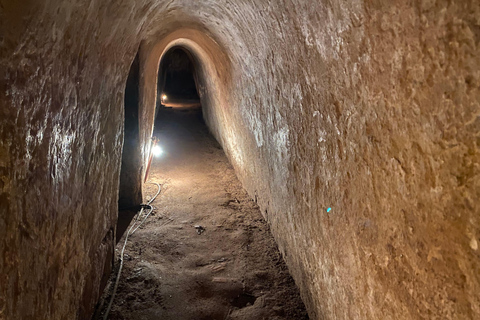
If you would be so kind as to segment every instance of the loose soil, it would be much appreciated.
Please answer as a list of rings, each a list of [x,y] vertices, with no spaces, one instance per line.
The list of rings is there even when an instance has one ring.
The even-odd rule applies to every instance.
[[[164,154],[153,161],[148,180],[162,184],[162,192],[153,203],[155,210],[144,224],[128,240],[123,271],[109,319],[219,320],[232,319],[309,319],[296,287],[256,204],[243,189],[219,144],[212,138],[203,122],[200,107],[184,108],[162,108],[155,126]],[[156,186],[148,184],[145,188],[146,201],[158,191]],[[123,247],[124,237],[117,246],[117,256]],[[109,299],[107,292],[103,298]]]

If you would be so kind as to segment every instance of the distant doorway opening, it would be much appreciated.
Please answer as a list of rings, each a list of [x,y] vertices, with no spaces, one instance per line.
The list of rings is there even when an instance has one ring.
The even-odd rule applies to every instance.
[[[197,88],[197,74],[191,53],[184,49],[178,46],[174,46],[165,53],[159,65],[157,87],[157,108],[166,107],[177,107],[200,106],[200,100]]]

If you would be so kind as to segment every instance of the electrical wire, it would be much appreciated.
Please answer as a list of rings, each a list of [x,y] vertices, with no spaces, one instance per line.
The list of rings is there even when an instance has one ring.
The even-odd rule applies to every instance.
[[[104,315],[103,320],[107,320],[110,311],[115,297],[118,286],[121,273],[123,266],[124,258],[124,254],[129,235],[132,235],[146,220],[153,210],[151,204],[161,192],[161,185],[157,183],[151,182],[149,183],[158,186],[158,191],[146,204],[142,205],[140,212],[136,214],[134,222],[127,232],[120,256],[120,264],[115,283],[111,298],[106,311]],[[138,219],[142,214],[145,208],[149,209],[149,211],[139,225],[132,231]]]
[[[141,223],[131,232],[131,234],[135,233],[138,228],[146,221],[149,216],[153,211],[153,207],[150,205],[155,199],[159,194],[161,190],[161,185],[157,183],[153,183],[151,182],[149,183],[157,185],[158,189],[157,193],[154,196],[151,200],[149,200],[145,206],[149,208],[151,210],[145,216]]]
[[[150,214],[153,210],[153,207],[147,204],[142,207],[145,208],[149,209],[148,215],[147,213],[144,218],[141,222],[130,234],[131,235],[144,223]],[[140,214],[137,216],[139,217],[142,215]]]

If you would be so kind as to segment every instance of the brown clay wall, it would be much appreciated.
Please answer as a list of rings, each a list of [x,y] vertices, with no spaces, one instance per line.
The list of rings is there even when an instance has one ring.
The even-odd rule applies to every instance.
[[[478,247],[480,227],[479,127],[480,119],[480,4],[476,1],[424,1],[399,4],[361,1],[337,2],[293,1],[279,5],[238,6],[228,12],[242,11],[242,18],[227,19],[238,28],[228,27],[236,37],[229,47],[235,81],[226,121],[217,121],[220,138],[247,189],[259,202],[290,268],[301,289],[311,317],[317,319],[474,319],[480,317],[480,252]],[[256,25],[247,31],[243,23]]]
[[[127,20],[117,21],[119,17],[131,16],[133,3],[114,9],[104,1],[1,1],[0,110],[0,319],[88,319],[97,300],[104,272],[109,272],[113,258],[114,231],[116,223],[120,164],[123,139],[123,94],[130,66],[138,46],[134,25]]]

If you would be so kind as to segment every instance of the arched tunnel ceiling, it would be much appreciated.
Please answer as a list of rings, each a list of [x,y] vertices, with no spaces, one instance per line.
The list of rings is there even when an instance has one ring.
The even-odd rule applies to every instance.
[[[222,47],[206,33],[196,29],[185,28],[181,28],[161,37],[157,36],[153,37],[151,41],[146,41],[142,46],[142,55],[144,58],[144,71],[142,84],[143,88],[142,119],[141,123],[149,123],[150,127],[145,132],[145,139],[147,139],[153,129],[153,120],[155,112],[158,74],[157,74],[160,62],[165,53],[174,47],[180,47],[189,51],[193,58],[193,62],[198,73],[199,77],[198,89],[201,96],[206,120],[211,119],[211,109],[214,107],[218,114],[223,114],[222,110],[227,107],[229,96],[231,92],[231,62]],[[145,156],[145,163],[148,158]]]
[[[79,1],[0,1],[0,173],[0,259],[0,318],[87,319],[96,302],[111,262],[116,216],[123,127],[122,100],[129,67],[139,49],[141,66],[140,143],[148,146],[154,115],[156,74],[161,56],[174,44],[190,49],[202,69],[205,120],[223,147],[246,189],[258,201],[301,292],[312,319],[418,319],[432,317],[447,319],[480,317],[479,239],[480,235],[479,123],[480,3],[476,0],[387,3],[376,1],[228,1]],[[148,148],[141,155],[146,160]]]

